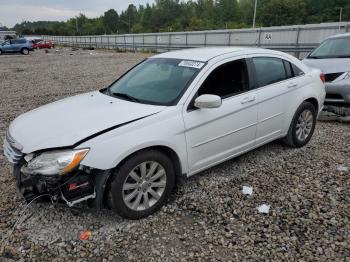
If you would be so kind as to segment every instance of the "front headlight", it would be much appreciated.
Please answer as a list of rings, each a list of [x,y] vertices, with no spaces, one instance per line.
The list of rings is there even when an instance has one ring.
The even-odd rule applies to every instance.
[[[63,175],[67,173],[72,170],[79,165],[86,155],[90,149],[78,149],[76,150],[65,150],[45,152],[39,155],[28,161],[28,163],[21,168],[21,172],[27,174],[57,175],[55,174]]]

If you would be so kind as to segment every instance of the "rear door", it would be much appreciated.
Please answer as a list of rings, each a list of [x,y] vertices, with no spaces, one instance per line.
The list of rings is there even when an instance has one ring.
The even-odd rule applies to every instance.
[[[16,52],[20,51],[20,47],[19,40],[10,40],[11,42],[11,52]]]
[[[255,86],[257,94],[258,106],[257,105],[258,115],[258,120],[256,141],[257,145],[266,143],[284,135],[286,126],[289,126],[287,114],[290,109],[295,107],[295,93],[302,85],[298,78],[294,78],[293,71],[291,63],[278,57],[258,56],[253,56],[250,60],[255,71]]]
[[[256,95],[256,90],[250,90],[250,85],[246,60],[244,58],[233,60],[227,60],[215,65],[203,76],[198,85],[188,104],[185,104],[183,115],[185,126],[185,132],[187,145],[189,168],[189,174],[193,174],[227,159],[254,146],[257,120]],[[222,99],[222,104],[219,108],[203,109],[193,107],[194,99],[203,94],[211,94],[220,96]]]

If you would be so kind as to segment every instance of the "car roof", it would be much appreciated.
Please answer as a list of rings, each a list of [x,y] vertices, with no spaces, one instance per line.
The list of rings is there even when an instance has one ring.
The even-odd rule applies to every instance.
[[[257,52],[269,54],[275,54],[280,52],[260,48],[242,47],[205,47],[203,48],[191,48],[180,50],[163,53],[153,56],[153,58],[169,58],[182,59],[206,62],[218,56],[227,54],[232,53],[257,53]]]
[[[344,34],[340,34],[329,36],[331,37],[325,38],[328,39],[339,38],[350,37],[350,33],[342,33]]]

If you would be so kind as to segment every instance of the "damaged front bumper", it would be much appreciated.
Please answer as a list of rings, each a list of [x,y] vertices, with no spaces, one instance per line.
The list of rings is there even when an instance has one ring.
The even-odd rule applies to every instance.
[[[28,202],[29,202],[41,196],[45,196],[43,199],[64,203],[71,207],[81,202],[86,201],[90,207],[100,209],[104,207],[103,203],[105,188],[107,180],[109,175],[109,171],[97,170],[84,168],[73,171],[63,176],[61,175],[33,175],[23,174],[21,171],[21,164],[16,164],[13,168],[13,175],[15,176],[17,183],[17,187],[19,191]]]
[[[327,83],[325,84],[326,96],[324,104],[328,106],[346,107],[350,107],[350,81],[346,81],[344,84],[345,79],[344,81]]]

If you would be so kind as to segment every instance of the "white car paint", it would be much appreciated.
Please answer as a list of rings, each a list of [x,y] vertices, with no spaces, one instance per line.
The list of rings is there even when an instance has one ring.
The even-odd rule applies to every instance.
[[[102,94],[97,91],[62,100],[37,109],[20,116],[9,127],[10,135],[24,147],[23,152],[28,153],[44,149],[69,146],[104,129],[137,119],[141,119],[100,134],[80,144],[75,148],[91,148],[89,152],[80,164],[104,170],[114,167],[129,155],[141,149],[153,146],[164,146],[173,150],[179,158],[182,172],[190,176],[216,164],[286,135],[293,116],[299,105],[308,98],[316,98],[320,107],[317,109],[321,112],[325,95],[324,86],[319,78],[320,71],[310,69],[292,56],[276,51],[251,48],[218,48],[202,48],[171,52],[156,55],[157,58],[173,58],[205,62],[202,69],[186,90],[175,106],[154,106],[125,101]],[[187,111],[194,95],[209,74],[221,64],[241,58],[254,57],[256,56],[278,57],[293,63],[304,71],[305,75],[286,80],[224,99],[221,106],[216,108]]]
[[[10,133],[23,147],[22,153],[28,153],[42,149],[74,145],[77,142],[91,135],[101,131],[107,128],[150,115],[159,112],[166,107],[161,106],[157,106],[134,103],[104,95],[98,91],[88,93],[71,97],[48,104],[21,115],[12,122],[9,128]]]

